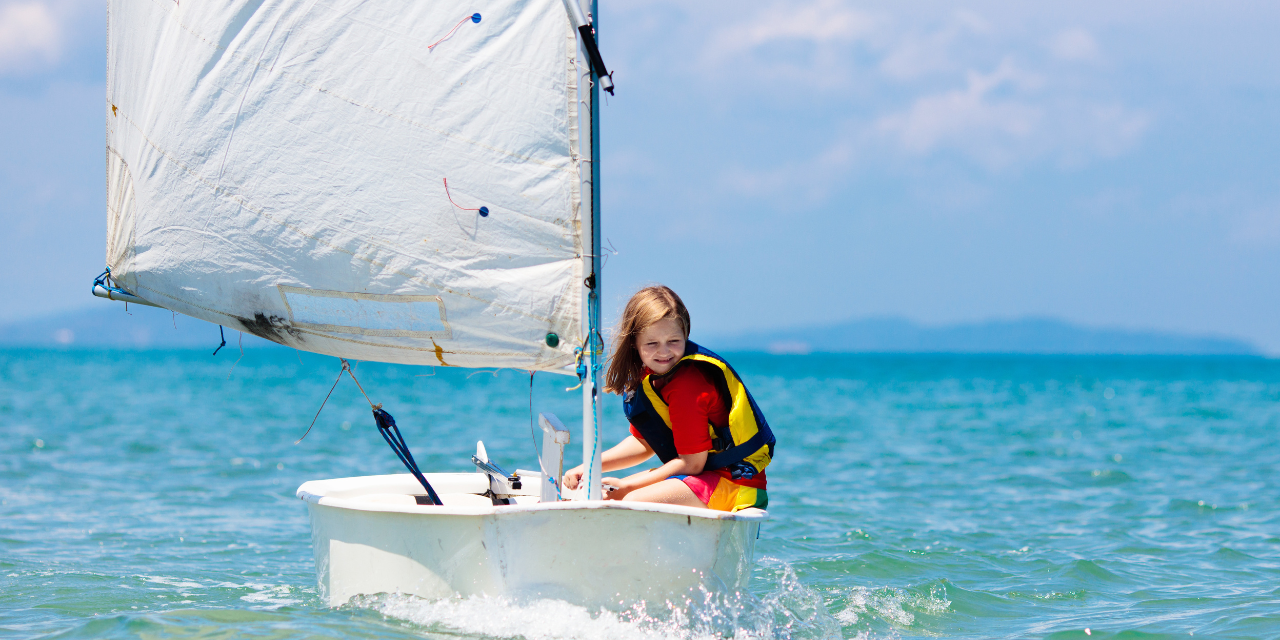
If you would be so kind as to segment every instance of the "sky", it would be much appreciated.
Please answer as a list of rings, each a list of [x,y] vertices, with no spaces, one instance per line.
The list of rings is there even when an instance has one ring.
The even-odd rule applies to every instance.
[[[679,292],[692,310],[695,334],[823,323],[873,316],[899,316],[927,324],[1048,316],[1088,325],[1241,337],[1280,355],[1280,51],[1280,4],[1264,2],[970,2],[724,1],[604,0],[599,35],[618,90],[603,109],[603,233],[617,250],[604,272],[606,317],[613,317],[636,287],[661,281]],[[10,294],[0,306],[0,322],[91,306],[89,283],[102,269],[105,242],[104,141],[105,6],[96,0],[0,0],[0,236],[0,262]]]

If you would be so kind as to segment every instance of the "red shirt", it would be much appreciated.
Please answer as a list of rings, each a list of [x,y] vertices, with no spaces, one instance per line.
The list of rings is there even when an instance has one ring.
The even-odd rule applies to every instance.
[[[707,378],[704,372],[695,364],[685,364],[669,378],[662,378],[654,385],[659,395],[668,406],[675,447],[678,454],[687,455],[710,451],[714,438],[708,424],[721,428],[728,426],[729,410],[719,391]],[[728,470],[718,469],[717,474],[740,485],[762,489],[766,488],[765,473],[757,474],[754,478],[733,480]],[[645,440],[633,424],[629,431],[638,439]],[[645,368],[645,375],[652,374],[651,370]],[[637,393],[645,393],[641,388]]]

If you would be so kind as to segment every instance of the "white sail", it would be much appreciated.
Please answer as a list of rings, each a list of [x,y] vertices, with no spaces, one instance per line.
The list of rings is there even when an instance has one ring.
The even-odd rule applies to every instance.
[[[358,359],[418,364],[556,369],[572,363],[581,339],[583,256],[576,36],[561,0],[502,0],[391,2],[273,0],[209,3],[168,0],[109,0],[107,91],[108,264],[117,283],[147,301],[188,315],[249,332],[298,349]]]

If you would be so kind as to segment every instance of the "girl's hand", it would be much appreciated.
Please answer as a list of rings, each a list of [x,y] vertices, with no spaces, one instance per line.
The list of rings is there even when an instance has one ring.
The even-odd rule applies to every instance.
[[[581,465],[566,472],[562,481],[564,489],[575,490],[579,487],[584,470]]]
[[[612,491],[605,490],[603,498],[606,500],[621,500],[635,488],[629,487],[625,481],[617,478],[606,477],[602,479],[602,484],[617,487]]]

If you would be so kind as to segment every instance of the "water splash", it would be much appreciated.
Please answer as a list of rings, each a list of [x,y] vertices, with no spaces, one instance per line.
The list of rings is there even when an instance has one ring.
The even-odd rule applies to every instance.
[[[896,628],[908,628],[915,624],[917,613],[935,617],[950,610],[951,601],[947,599],[945,586],[941,584],[930,585],[928,594],[924,594],[893,587],[873,588],[857,586],[850,589],[845,599],[845,607],[833,616],[846,629],[860,623],[869,628],[878,619]]]
[[[148,585],[154,585],[151,590],[167,591],[178,597],[185,598],[205,598],[209,592],[218,591],[230,594],[239,594],[237,599],[251,604],[256,610],[272,610],[287,606],[300,604],[305,601],[297,586],[252,582],[233,582],[217,580],[206,580],[202,582],[187,578],[158,575],[139,575],[138,578]],[[173,603],[192,603],[196,600],[180,600],[173,599]]]
[[[766,558],[762,563],[768,588],[759,596],[741,592],[722,594],[700,589],[679,600],[656,603],[639,602],[622,611],[595,610],[558,600],[521,601],[500,597],[474,596],[431,601],[399,594],[354,598],[351,605],[422,626],[428,632],[459,634],[472,637],[503,638],[521,637],[527,640],[738,640],[825,640],[843,638],[840,626],[821,594],[802,582],[790,564]]]

